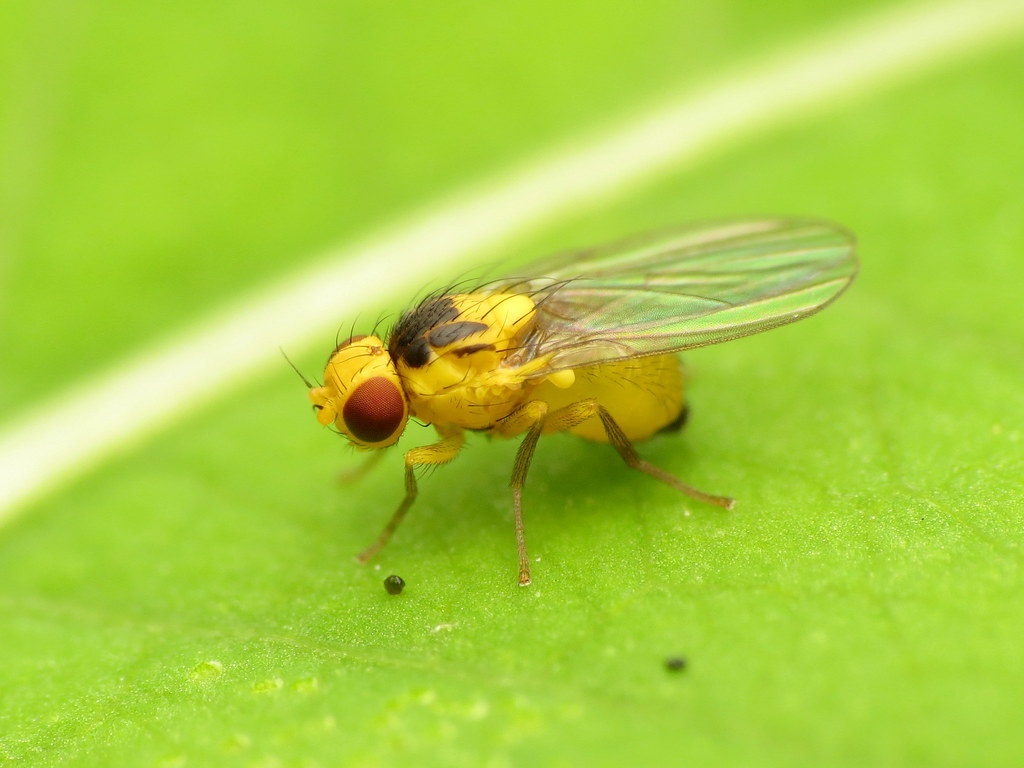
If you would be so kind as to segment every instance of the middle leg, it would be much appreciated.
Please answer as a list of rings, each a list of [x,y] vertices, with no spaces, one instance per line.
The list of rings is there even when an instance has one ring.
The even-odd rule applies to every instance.
[[[525,403],[502,420],[492,429],[493,433],[503,437],[512,437],[526,432],[516,455],[510,484],[513,495],[513,507],[519,566],[519,585],[526,586],[532,582],[525,539],[522,512],[522,490],[540,436],[567,430],[594,415],[598,407],[596,401],[588,400],[571,404],[550,413],[546,402],[537,400]]]

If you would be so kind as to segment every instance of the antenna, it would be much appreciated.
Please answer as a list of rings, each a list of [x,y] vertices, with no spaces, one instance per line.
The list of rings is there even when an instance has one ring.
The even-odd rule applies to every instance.
[[[314,385],[305,377],[284,351],[283,348],[279,348],[279,350],[287,362],[300,378],[308,389],[313,389]]]

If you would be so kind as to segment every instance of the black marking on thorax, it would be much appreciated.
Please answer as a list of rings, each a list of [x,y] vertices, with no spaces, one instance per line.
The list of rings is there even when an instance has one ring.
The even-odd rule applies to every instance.
[[[410,367],[418,368],[430,363],[435,350],[451,346],[489,328],[488,324],[472,321],[459,321],[460,312],[448,295],[427,300],[403,315],[390,334],[388,348],[391,356],[396,362],[400,360]],[[459,357],[494,348],[492,344],[468,344],[450,351]]]
[[[474,334],[488,329],[487,324],[471,321],[459,321],[445,324],[434,328],[426,334],[430,344],[435,348],[441,348],[462,340]]]
[[[430,359],[430,350],[426,335],[435,327],[454,320],[461,314],[448,295],[426,300],[404,314],[390,333],[388,347],[391,358],[398,363],[399,358],[412,368],[423,367]]]

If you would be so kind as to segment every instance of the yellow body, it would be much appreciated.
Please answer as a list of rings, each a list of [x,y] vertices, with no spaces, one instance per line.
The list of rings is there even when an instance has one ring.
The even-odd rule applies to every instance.
[[[399,358],[395,364],[408,400],[411,416],[436,426],[443,434],[457,428],[492,431],[499,436],[511,437],[519,432],[501,428],[500,422],[530,401],[544,401],[551,413],[581,401],[594,401],[609,411],[630,441],[644,440],[675,420],[683,407],[683,383],[679,361],[675,355],[651,356],[557,372],[547,376],[529,378],[544,362],[537,359],[517,368],[504,364],[510,353],[518,349],[532,326],[536,309],[528,296],[513,294],[480,295],[462,294],[449,297],[458,310],[458,322],[478,322],[487,327],[436,350],[436,357],[421,367],[410,367]],[[607,434],[598,418],[590,418],[565,430],[595,441],[608,442]],[[475,348],[480,349],[462,355],[460,351]]]
[[[601,409],[610,415],[627,441],[645,440],[677,419],[683,409],[683,380],[679,362],[674,354],[639,357],[547,373],[548,359],[523,357],[536,330],[536,306],[527,294],[458,294],[429,300],[401,320],[387,345],[375,336],[358,336],[339,345],[327,363],[323,386],[310,389],[310,399],[322,424],[333,424],[362,449],[384,448],[399,440],[409,416],[435,426],[442,438],[441,444],[416,450],[429,453],[436,463],[453,459],[461,446],[463,429],[486,431],[501,437],[515,437],[542,421],[544,435],[563,430],[597,442],[612,441],[598,414]]]
[[[309,396],[321,424],[332,424],[361,449],[378,449],[398,441],[410,416],[435,426],[440,437],[436,443],[411,449],[405,455],[406,496],[377,540],[357,557],[365,563],[388,540],[417,495],[416,469],[451,462],[462,449],[465,429],[486,431],[501,438],[524,435],[513,468],[512,485],[521,585],[530,584],[530,571],[522,528],[521,489],[539,436],[565,431],[593,440],[612,444],[627,463],[695,498],[729,508],[731,499],[704,494],[640,459],[631,445],[676,422],[683,409],[683,383],[679,361],[674,354],[636,357],[576,368],[559,368],[543,355],[536,356],[545,329],[537,327],[536,306],[528,294],[500,293],[492,294],[458,294],[427,299],[400,319],[386,344],[376,336],[356,336],[338,345],[327,363],[323,386],[310,388]]]

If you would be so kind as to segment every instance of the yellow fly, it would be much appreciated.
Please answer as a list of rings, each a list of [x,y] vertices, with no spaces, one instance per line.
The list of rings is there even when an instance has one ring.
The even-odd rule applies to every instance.
[[[394,445],[411,417],[437,428],[438,442],[405,452],[405,497],[375,542],[357,557],[365,563],[387,542],[417,496],[416,469],[453,461],[463,445],[465,429],[508,438],[523,435],[510,478],[521,586],[531,582],[522,518],[521,492],[539,436],[564,431],[613,446],[627,464],[700,501],[731,509],[734,500],[701,492],[640,458],[632,444],[683,424],[687,412],[677,352],[753,334],[812,315],[834,300],[853,281],[857,268],[853,235],[832,223],[805,219],[751,219],[700,223],[587,250],[542,259],[526,268],[527,277],[491,282],[465,293],[434,294],[403,315],[384,341],[373,335],[354,336],[338,345],[327,362],[323,386],[310,387],[309,396],[320,424],[333,425],[359,449],[374,450]]]

